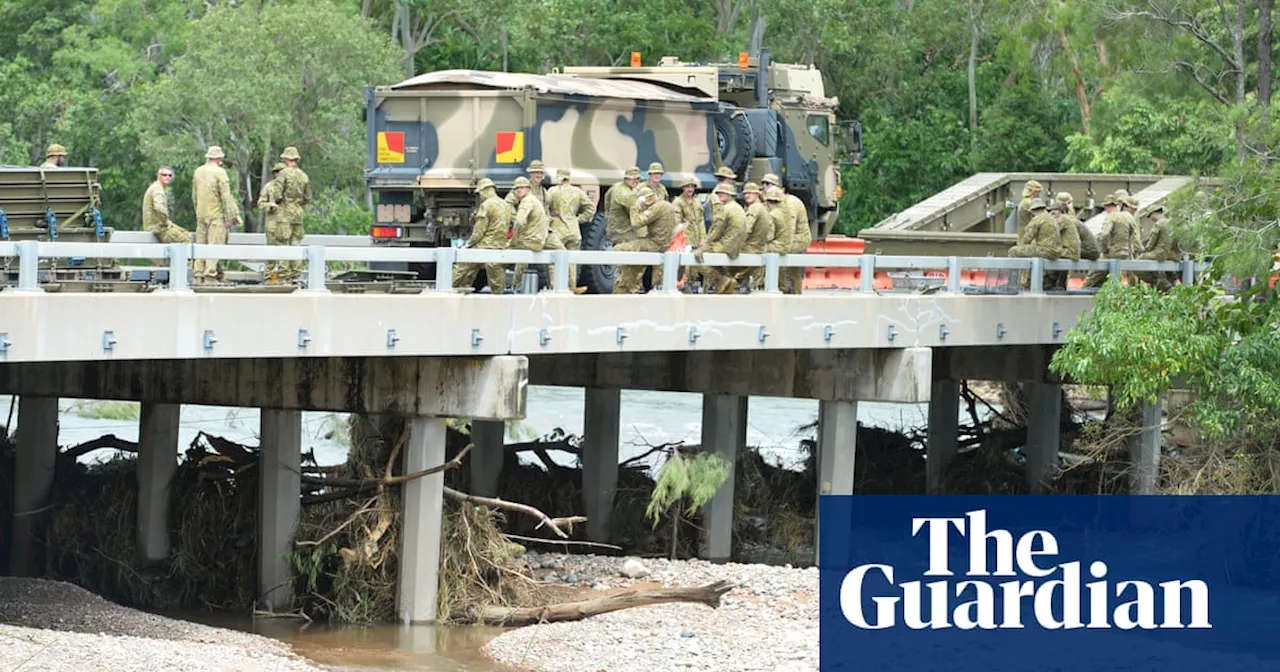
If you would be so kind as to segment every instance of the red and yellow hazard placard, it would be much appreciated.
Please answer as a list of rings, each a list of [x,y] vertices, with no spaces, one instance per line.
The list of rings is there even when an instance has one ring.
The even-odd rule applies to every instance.
[[[405,143],[404,132],[377,132],[377,163],[405,163]]]
[[[524,157],[524,135],[522,131],[514,131],[512,132],[496,132],[496,151],[495,162],[500,163],[520,163]]]

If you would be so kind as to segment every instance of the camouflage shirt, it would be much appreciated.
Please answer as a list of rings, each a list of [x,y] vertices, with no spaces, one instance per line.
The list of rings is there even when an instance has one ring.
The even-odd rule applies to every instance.
[[[765,252],[769,253],[786,254],[791,252],[795,230],[794,215],[785,201],[771,207],[766,206],[773,221],[774,229],[773,237],[766,246]]]
[[[534,183],[530,179],[531,185],[528,194],[534,196],[545,209],[550,205],[547,196],[547,192],[542,183]],[[519,200],[515,193],[514,188],[506,194],[504,201],[514,210],[518,208]]]
[[[665,252],[670,245],[675,227],[675,210],[670,202],[660,199],[653,202],[638,212],[634,223],[637,228],[647,228],[645,239],[649,248],[653,251]]]
[[[747,229],[746,214],[741,205],[732,200],[718,208],[713,219],[711,228],[707,235],[703,251],[725,253],[731,258],[737,258],[742,251],[746,239]]]
[[[263,187],[257,203],[260,210],[266,213],[268,224],[285,221],[283,209],[281,208],[283,187],[278,178],[270,181]]]
[[[1130,259],[1133,255],[1138,237],[1136,220],[1128,212],[1115,211],[1108,216],[1098,239],[1101,257],[1113,259]]]
[[[658,196],[659,200],[670,200],[668,192],[665,186],[660,183],[655,184],[651,182],[645,182],[643,186],[649,186]]]
[[[519,249],[539,251],[543,248],[548,230],[548,219],[541,201],[530,192],[520,202],[514,218],[513,231],[509,246],[512,249]]]
[[[279,202],[281,206],[281,213],[286,221],[292,224],[301,224],[303,217],[303,208],[312,202],[312,188],[309,178],[304,171],[295,166],[287,166],[278,173],[276,180],[281,184],[281,197]]]
[[[1100,257],[1099,246],[1096,238],[1084,223],[1076,219],[1076,227],[1080,242],[1080,259],[1085,260],[1096,260]]]
[[[706,230],[703,215],[703,205],[695,198],[686,198],[682,195],[675,198],[672,203],[675,208],[677,225],[683,225],[686,238],[689,245],[696,248],[702,244],[706,237]]]
[[[797,197],[791,194],[784,194],[784,203],[790,210],[794,218],[795,229],[792,239],[791,253],[803,253],[807,250],[811,242],[811,232],[807,209],[804,203]]]
[[[164,186],[158,180],[153,182],[145,192],[142,207],[142,221],[144,230],[154,232],[170,223],[170,216],[167,205],[168,200]]]
[[[1019,233],[1019,243],[1010,249],[1009,255],[1017,257],[1036,257],[1050,259],[1056,259],[1061,252],[1062,244],[1058,224],[1048,213],[1042,213],[1034,216],[1023,231]]]
[[[765,252],[774,235],[774,224],[771,215],[761,201],[757,201],[746,208],[745,217],[747,232],[742,252],[758,254]]]
[[[591,221],[596,213],[596,205],[581,188],[571,184],[563,184],[552,187],[546,194],[546,206],[551,217],[574,227]]]
[[[1172,238],[1167,218],[1153,223],[1150,233],[1143,247],[1143,252],[1138,258],[1146,260],[1165,261],[1176,261],[1181,257]]]
[[[1080,224],[1079,220],[1068,214],[1064,214],[1056,218],[1061,242],[1060,258],[1074,260],[1079,260],[1081,256],[1081,241],[1078,228]]]
[[[472,233],[467,242],[466,247],[476,249],[507,249],[507,234],[510,221],[510,211],[502,199],[498,198],[494,189],[487,189],[482,192],[484,199],[478,208],[474,217],[474,224]]]
[[[230,190],[229,179],[225,169],[213,163],[205,163],[195,170],[192,181],[193,199],[197,219],[205,221],[214,220],[232,221],[241,215],[239,207]]]

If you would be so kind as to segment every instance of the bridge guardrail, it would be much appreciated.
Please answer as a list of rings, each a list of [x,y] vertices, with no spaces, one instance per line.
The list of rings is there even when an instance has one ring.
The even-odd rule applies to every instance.
[[[733,260],[723,253],[706,253],[700,262],[693,253],[654,252],[485,250],[461,248],[358,247],[230,245],[137,243],[75,243],[25,241],[0,243],[0,258],[18,258],[19,266],[17,291],[39,291],[39,260],[57,258],[167,260],[170,290],[189,290],[189,263],[194,259],[249,261],[307,261],[308,270],[305,291],[326,292],[326,263],[330,261],[436,263],[435,291],[451,292],[453,267],[457,263],[555,264],[550,291],[569,293],[569,265],[602,265],[662,266],[666,278],[676,278],[681,267],[763,267],[765,293],[779,293],[779,269],[800,267],[859,268],[861,285],[854,292],[873,292],[876,271],[947,271],[946,291],[962,292],[961,271],[1024,271],[1030,273],[1029,292],[1042,294],[1045,271],[1176,272],[1184,284],[1193,284],[1209,264],[1188,259],[1166,262],[1131,260],[1074,261],[1037,258],[786,254],[743,254]],[[678,293],[676,282],[664,283],[661,292]]]

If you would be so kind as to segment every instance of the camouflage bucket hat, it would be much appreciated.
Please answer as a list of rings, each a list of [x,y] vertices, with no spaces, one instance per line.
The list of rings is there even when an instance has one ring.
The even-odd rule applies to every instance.
[[[778,188],[774,187],[766,190],[764,194],[765,200],[772,202],[782,202],[782,193]]]
[[[1115,191],[1112,195],[1115,199],[1122,200],[1129,197],[1129,192],[1125,189],[1120,189]]]
[[[1027,182],[1026,187],[1033,190],[1043,190],[1042,184],[1035,180],[1031,180]]]
[[[1030,200],[1029,209],[1032,211],[1045,209],[1046,206],[1043,200],[1038,198]]]
[[[545,172],[545,165],[542,161],[538,160],[533,160],[529,165],[527,171],[532,173],[533,172]]]
[[[1114,194],[1106,194],[1101,200],[1098,204],[1104,207],[1110,205],[1115,205],[1116,203]]]
[[[527,187],[531,187],[533,185],[528,178],[522,176],[516,178],[513,183],[513,188]]]
[[[272,168],[272,174],[277,173],[284,169],[287,166],[283,163],[278,161]]]
[[[734,187],[731,184],[723,183],[716,186],[712,193],[721,194],[726,194],[732,196],[736,195]]]
[[[733,170],[726,166],[722,166],[715,171],[715,175],[718,177],[722,177],[732,179],[736,179],[736,175]]]
[[[743,186],[743,193],[755,193],[759,194],[761,191],[760,187],[755,183],[749,182]]]
[[[496,186],[494,182],[489,178],[482,178],[479,182],[475,188],[475,190],[477,193],[487,189],[495,188]]]
[[[1139,203],[1136,198],[1131,196],[1123,199],[1124,204],[1131,209],[1136,211],[1139,207]]]
[[[691,186],[697,187],[699,183],[697,179],[691,176],[684,179],[680,182],[680,188]]]
[[[1153,214],[1158,213],[1167,214],[1165,206],[1161,204],[1157,204],[1151,208],[1148,214]]]
[[[636,166],[632,166],[626,170],[624,174],[624,178],[640,178],[641,174],[640,169]]]
[[[665,170],[660,162],[654,162],[649,165],[647,172],[651,174],[657,173],[660,174],[665,173]]]
[[[46,151],[46,157],[59,156],[67,156],[67,151],[62,145],[54,143],[49,145]]]
[[[280,158],[288,160],[300,160],[301,158],[296,147],[290,146],[291,147],[286,147],[280,156]]]
[[[780,181],[777,175],[772,173],[768,173],[762,178],[761,183],[764,184],[770,184],[776,186],[780,186]]]
[[[1068,192],[1063,191],[1056,194],[1055,199],[1058,203],[1064,204],[1068,204],[1073,203],[1073,199],[1072,195]]]
[[[225,154],[222,148],[217,145],[210,145],[207,150],[205,156],[208,159],[224,158]]]
[[[561,168],[556,171],[556,175],[559,180],[564,181],[569,180],[571,176],[571,171],[566,168]]]
[[[655,193],[650,187],[646,186],[642,186],[636,191],[637,200],[642,200],[650,196],[655,195]]]

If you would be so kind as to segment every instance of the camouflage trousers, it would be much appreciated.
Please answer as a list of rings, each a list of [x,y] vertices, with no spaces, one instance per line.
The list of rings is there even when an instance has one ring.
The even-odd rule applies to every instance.
[[[278,245],[295,246],[300,245],[303,235],[303,227],[300,222],[294,223],[268,218],[265,229],[267,245]],[[264,268],[264,278],[269,282],[290,281],[300,276],[304,263],[300,261],[288,261],[274,260],[267,262]]]
[[[487,284],[493,294],[502,294],[504,290],[505,265],[498,263],[481,264],[477,263],[461,263],[454,266],[452,283],[455,291],[463,290],[472,287],[481,267],[485,268]]]
[[[196,237],[195,242],[199,244],[224,245],[228,242],[229,228],[227,222],[219,217],[212,218],[201,218],[197,219]],[[198,282],[202,280],[206,281],[223,278],[224,274],[221,264],[221,260],[211,259],[195,259],[194,264],[194,275]]]
[[[572,250],[581,250],[581,235],[578,226],[561,220],[553,220],[552,231],[548,238],[555,236],[563,245],[558,249]],[[570,288],[577,293],[579,287],[578,274],[578,267],[574,264],[569,264],[569,278]]]
[[[158,242],[165,244],[181,244],[190,243],[191,239],[190,234],[184,229],[172,223],[167,223],[147,230],[156,237]]]
[[[641,286],[644,272],[647,267],[634,265],[617,266],[613,290],[613,294],[636,294]],[[614,246],[613,250],[629,252],[659,252],[663,251],[658,245],[646,239],[634,239]],[[655,275],[654,284],[656,285],[661,279],[661,275]]]
[[[1154,271],[1156,272],[1137,272],[1136,276],[1142,282],[1155,287],[1161,291],[1168,291],[1178,280],[1178,275],[1175,273]]]

